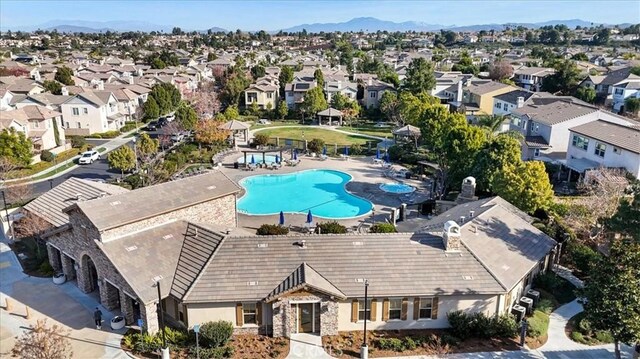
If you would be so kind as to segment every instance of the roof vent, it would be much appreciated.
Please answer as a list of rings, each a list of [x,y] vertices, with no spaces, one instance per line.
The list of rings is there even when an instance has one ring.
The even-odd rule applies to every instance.
[[[248,284],[246,285],[251,286],[257,286],[259,282],[257,281],[250,281],[246,283]]]
[[[303,249],[306,248],[306,240],[301,240],[294,243],[294,244]]]
[[[76,201],[80,201],[81,199],[81,195],[82,194],[78,193],[74,196],[76,196]]]
[[[116,206],[121,204],[121,202],[119,201],[112,201],[114,202],[110,202],[111,207],[112,206]]]
[[[473,276],[468,275],[464,275],[462,276],[463,280],[473,280]]]
[[[138,247],[134,245],[135,246],[126,247],[125,249],[129,252],[136,250]]]
[[[363,278],[356,278],[355,281],[357,283],[364,283],[365,279]]]
[[[258,248],[266,248],[268,247],[268,243],[260,243],[256,246],[258,246]]]
[[[173,238],[173,234],[168,234],[162,237],[162,238],[166,240],[167,239]]]
[[[355,246],[360,246],[364,245],[364,242],[360,241],[355,241],[351,243]]]
[[[156,283],[160,281],[160,280],[164,278],[163,277],[162,275],[158,275],[158,276],[153,277],[153,282]]]
[[[99,195],[100,198],[104,198],[104,197],[108,196],[108,193],[104,192],[100,192]]]
[[[216,186],[214,185],[210,185],[212,186],[208,186],[207,189],[210,190],[216,189]]]
[[[463,224],[465,221],[465,216],[460,216],[460,221],[459,219],[460,224]]]
[[[473,210],[469,212],[469,217],[470,219],[474,217],[475,211],[473,211]]]

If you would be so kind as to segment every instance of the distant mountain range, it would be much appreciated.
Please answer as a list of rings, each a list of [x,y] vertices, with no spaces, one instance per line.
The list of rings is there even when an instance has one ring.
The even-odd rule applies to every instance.
[[[359,18],[355,18],[346,22],[336,23],[319,23],[299,25],[284,29],[281,31],[290,32],[298,32],[304,29],[308,32],[334,32],[336,31],[347,32],[351,31],[355,32],[362,31],[366,32],[385,31],[436,31],[441,29],[455,31],[461,31],[502,30],[508,27],[513,27],[522,26],[530,28],[537,28],[549,25],[553,25],[564,24],[570,28],[575,28],[576,26],[589,27],[597,24],[579,19],[563,20],[554,20],[536,23],[483,24],[477,25],[457,26],[455,25],[449,26],[412,21],[402,22],[396,22],[380,20],[372,17],[363,17]]]
[[[563,24],[572,29],[577,26],[588,27],[600,24],[579,19],[561,20],[556,20],[534,23],[516,23],[467,25],[463,26],[434,24],[414,21],[399,22],[387,21],[371,17],[359,17],[345,22],[333,23],[322,23],[304,24],[282,29],[281,30],[287,32],[296,32],[304,30],[311,33],[339,31],[343,32],[358,31],[370,32],[383,31],[438,31],[442,29],[447,30],[469,32],[478,31],[503,30],[508,27],[523,26],[529,28],[538,28],[543,26]],[[104,22],[73,20],[54,20],[38,25],[3,28],[3,31],[9,30],[16,31],[52,30],[56,29],[60,32],[74,32],[97,33],[109,31],[125,32],[130,31],[138,31],[149,32],[154,31],[170,33],[174,26],[161,25],[140,21],[108,21]],[[210,27],[212,32],[228,31],[219,27]],[[193,31],[193,29],[182,28],[186,31]],[[623,27],[631,24],[618,24]],[[208,30],[196,30],[203,33]]]

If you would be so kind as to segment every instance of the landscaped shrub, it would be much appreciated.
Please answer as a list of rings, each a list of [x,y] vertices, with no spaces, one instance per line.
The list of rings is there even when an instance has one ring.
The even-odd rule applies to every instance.
[[[405,350],[405,346],[402,340],[397,338],[382,338],[378,339],[377,344],[378,348],[384,350],[391,350],[399,352],[401,352]]]
[[[100,138],[111,139],[116,137],[120,135],[121,134],[120,131],[116,130],[112,130],[114,131],[109,131],[101,133],[97,133],[85,136],[85,138]]]
[[[253,141],[253,144],[256,146],[263,146],[267,144],[268,144],[269,138],[267,135],[258,133],[259,134],[255,134]]]
[[[188,358],[191,359],[199,358],[202,359],[217,359],[230,358],[233,354],[233,347],[228,346],[216,348],[204,348],[200,347],[198,352],[196,352],[196,346],[189,348]]]
[[[371,226],[369,230],[369,232],[374,233],[396,233],[397,231],[394,225],[390,223],[386,223],[380,222],[381,223],[376,223]]]
[[[516,321],[514,316],[510,314],[504,314],[497,317],[493,317],[491,325],[491,337],[506,338],[514,338],[518,333],[518,324]]]
[[[528,320],[529,325],[528,326],[528,336],[533,337],[537,337],[541,336],[546,335],[548,329],[549,323],[549,315],[545,313],[538,310],[535,310],[532,316]]]
[[[53,161],[55,157],[53,153],[47,150],[43,150],[40,155],[40,159],[43,161],[47,162],[51,162]]]
[[[320,153],[322,152],[325,145],[325,144],[324,140],[316,138],[315,138],[308,142],[307,147],[310,152],[316,153]]]
[[[554,307],[554,303],[550,300],[545,298],[546,299],[541,299],[538,303],[536,308],[541,311],[545,313],[549,314],[553,311]]]
[[[54,270],[48,260],[46,260],[42,262],[39,267],[39,271],[42,275],[49,276],[53,276],[54,272]]]
[[[550,271],[549,272],[536,276],[534,283],[534,287],[539,288],[550,294],[561,304],[568,303],[575,299],[575,288],[572,284],[556,275],[556,274]]]
[[[342,234],[347,233],[347,228],[343,225],[335,221],[330,222],[320,223],[317,226],[317,231],[322,234]]]
[[[120,132],[123,133],[128,132],[135,129],[137,124],[136,122],[127,122],[121,129],[120,127]]]
[[[597,261],[600,255],[596,251],[585,245],[574,241],[570,241],[567,247],[568,251],[569,259],[574,266],[582,273],[588,275],[593,266]]]
[[[578,329],[580,332],[581,333],[585,335],[590,335],[592,331],[592,329],[591,324],[589,320],[585,318],[583,318],[579,321],[578,325]]]
[[[75,148],[82,148],[85,144],[86,146],[86,140],[84,137],[78,136],[71,136],[70,138],[72,147]]]
[[[289,233],[289,228],[284,226],[268,224],[262,224],[257,230],[256,234],[259,235],[285,235]]]
[[[363,148],[360,144],[354,144],[352,145],[351,145],[349,150],[350,155],[360,155],[364,153],[364,149]]]
[[[582,343],[586,343],[583,334],[577,331],[575,331],[571,333],[571,339],[577,342]]]
[[[213,322],[207,322],[201,325],[200,330],[200,334],[202,345],[208,347],[212,348],[223,347],[228,342],[231,337],[233,333],[233,324],[228,321],[217,321]]]
[[[451,333],[458,338],[464,340],[472,336],[471,329],[472,322],[468,315],[464,312],[460,311],[452,311],[447,314],[448,321],[451,327]]]
[[[470,315],[471,321],[471,330],[475,337],[482,338],[490,338],[492,335],[492,319],[481,312],[477,312]]]
[[[597,331],[595,335],[596,338],[599,342],[604,343],[612,343],[614,342],[614,338],[613,337],[609,331]]]
[[[404,153],[404,151],[402,147],[397,145],[392,146],[388,148],[389,159],[392,161],[400,161]]]
[[[417,342],[410,337],[405,337],[404,340],[404,346],[406,349],[407,350],[415,350],[417,347]]]

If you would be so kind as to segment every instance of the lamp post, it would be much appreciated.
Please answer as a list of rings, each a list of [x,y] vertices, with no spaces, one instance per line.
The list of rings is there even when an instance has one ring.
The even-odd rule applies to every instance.
[[[364,285],[365,285],[364,309],[364,335],[363,344],[361,348],[361,359],[368,359],[367,333],[367,329],[368,301],[368,287],[369,285],[368,280],[365,279]]]
[[[166,344],[166,335],[164,325],[164,316],[162,308],[162,302],[160,282],[156,281],[152,286],[157,288],[158,297],[158,301],[157,310],[159,324],[162,335],[162,339],[161,358],[164,359],[170,359],[169,349]]]
[[[135,136],[133,139],[134,150],[135,158],[135,166],[136,172],[137,174],[139,170],[138,157],[137,148],[136,141],[137,143],[137,139]]]
[[[5,213],[6,217],[7,225],[9,227],[11,234],[11,238],[12,242],[15,238],[15,235],[13,229],[13,228],[10,222],[10,217],[6,200],[5,193],[6,189],[2,191],[2,196]]]

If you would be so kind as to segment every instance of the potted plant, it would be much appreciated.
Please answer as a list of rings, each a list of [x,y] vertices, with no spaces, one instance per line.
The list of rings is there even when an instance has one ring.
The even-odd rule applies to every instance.
[[[116,316],[112,319],[111,320],[110,325],[113,330],[117,330],[121,329],[125,327],[125,318],[122,316]]]
[[[54,273],[53,280],[54,284],[60,285],[66,282],[66,277],[64,273],[60,272],[55,274]]]

